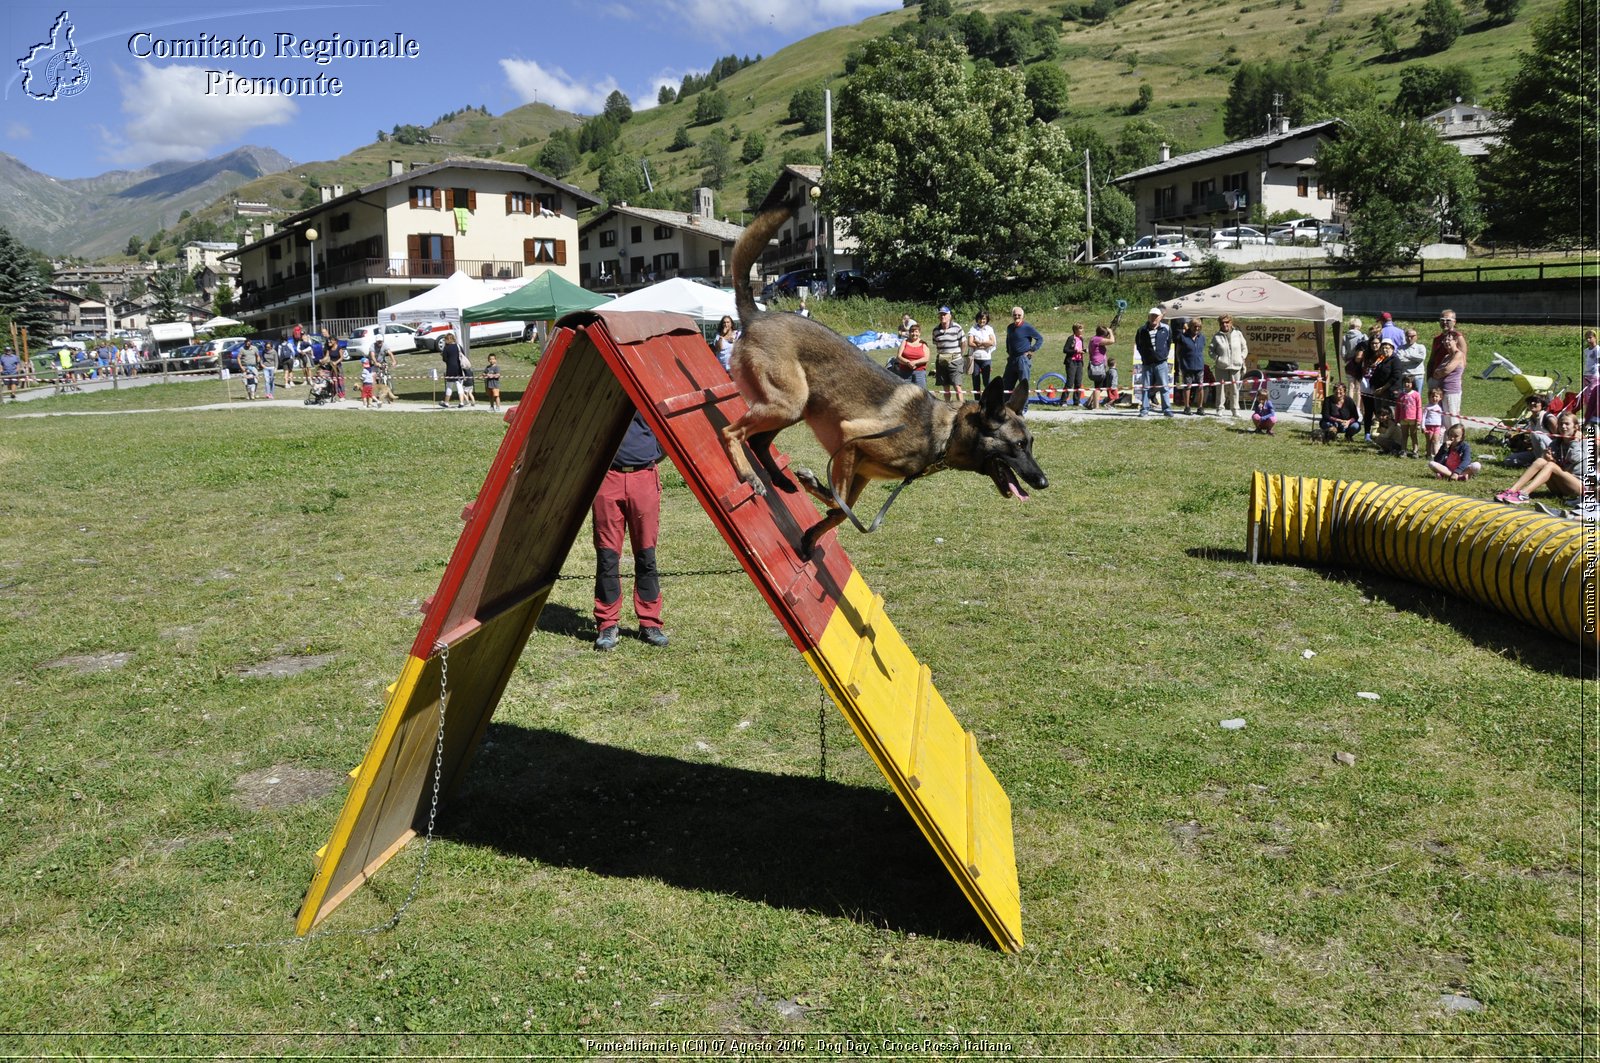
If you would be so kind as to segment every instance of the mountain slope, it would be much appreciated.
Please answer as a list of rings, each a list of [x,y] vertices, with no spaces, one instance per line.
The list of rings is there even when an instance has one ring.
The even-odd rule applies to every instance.
[[[158,228],[175,222],[183,211],[200,211],[246,182],[293,165],[292,161],[272,149],[249,146],[197,163],[163,162],[135,171],[118,170],[88,178],[60,180],[33,170],[13,157],[0,152],[0,222],[26,244],[52,254],[94,257],[122,252],[130,236],[148,236]]]

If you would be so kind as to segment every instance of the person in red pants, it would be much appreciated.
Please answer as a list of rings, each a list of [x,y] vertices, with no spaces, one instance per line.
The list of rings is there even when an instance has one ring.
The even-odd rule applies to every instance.
[[[661,493],[658,465],[664,454],[657,438],[636,411],[591,508],[596,562],[594,615],[598,634],[594,647],[601,652],[613,650],[620,640],[621,586],[619,562],[625,535],[632,543],[635,563],[634,586],[634,611],[640,625],[640,637],[653,646],[665,647],[669,640],[661,624],[662,601],[656,555]]]

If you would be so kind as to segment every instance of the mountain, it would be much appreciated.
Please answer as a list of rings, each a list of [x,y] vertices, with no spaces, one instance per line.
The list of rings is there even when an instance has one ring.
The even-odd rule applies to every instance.
[[[247,182],[294,166],[293,161],[269,148],[248,146],[195,163],[166,161],[137,170],[115,170],[92,177],[62,180],[37,172],[11,156],[0,152],[0,222],[25,244],[55,255],[70,254],[91,257],[120,253],[131,235],[148,236],[156,229],[175,223],[182,211],[198,212]]]

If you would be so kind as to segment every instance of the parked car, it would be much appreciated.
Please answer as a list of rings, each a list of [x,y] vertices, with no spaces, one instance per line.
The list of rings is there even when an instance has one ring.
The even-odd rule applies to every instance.
[[[836,270],[834,274],[832,293],[837,296],[842,297],[868,294],[872,287],[871,283],[866,274],[859,270],[852,269]]]
[[[147,353],[140,366],[140,372],[153,373],[165,370],[172,371],[186,370],[195,368],[197,359],[204,353],[204,344],[189,344],[161,352]]]
[[[814,285],[825,284],[827,280],[826,270],[807,268],[786,273],[764,287],[762,293],[762,299],[770,299],[776,296],[794,296],[803,288],[810,292]]]
[[[382,339],[385,351],[397,354],[415,350],[418,346],[416,329],[409,325],[390,323],[365,326],[353,330],[348,339],[347,351],[350,356],[358,357],[370,354],[376,341]]]
[[[1107,276],[1116,276],[1122,273],[1163,270],[1179,276],[1192,268],[1193,262],[1188,251],[1159,247],[1155,248],[1138,248],[1125,252],[1116,260],[1094,263],[1094,269]]]
[[[1188,250],[1197,248],[1192,239],[1186,234],[1176,233],[1174,234],[1158,234],[1142,236],[1131,245],[1129,250],[1149,249],[1166,247]]]
[[[1266,235],[1256,228],[1241,225],[1219,229],[1214,232],[1211,241],[1213,248],[1219,248],[1240,245],[1264,245],[1268,243]]]
[[[466,326],[469,346],[515,342],[531,338],[536,329],[536,324],[517,320],[472,323]],[[440,349],[443,335],[448,332],[460,334],[462,326],[456,323],[444,321],[433,321],[419,324],[415,330],[416,347],[436,351]]]
[[[1325,223],[1320,226],[1319,233],[1319,242],[1324,243],[1336,242],[1341,243],[1347,240],[1349,236],[1347,228],[1342,225]]]
[[[204,370],[217,369],[222,363],[222,354],[231,347],[243,343],[242,337],[227,337],[208,339],[195,345],[197,350],[190,360],[190,364],[187,368]]]
[[[1292,244],[1300,240],[1314,242],[1318,241],[1322,222],[1313,218],[1301,218],[1273,227],[1268,234],[1269,241],[1275,244]]]

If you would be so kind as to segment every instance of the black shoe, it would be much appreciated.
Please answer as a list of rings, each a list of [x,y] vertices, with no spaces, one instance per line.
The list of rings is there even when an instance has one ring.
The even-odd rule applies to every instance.
[[[642,626],[640,634],[642,639],[651,645],[657,647],[666,647],[670,641],[663,628],[656,626]]]
[[[605,652],[615,649],[620,639],[620,628],[616,625],[610,625],[600,630],[594,644],[597,651]]]

